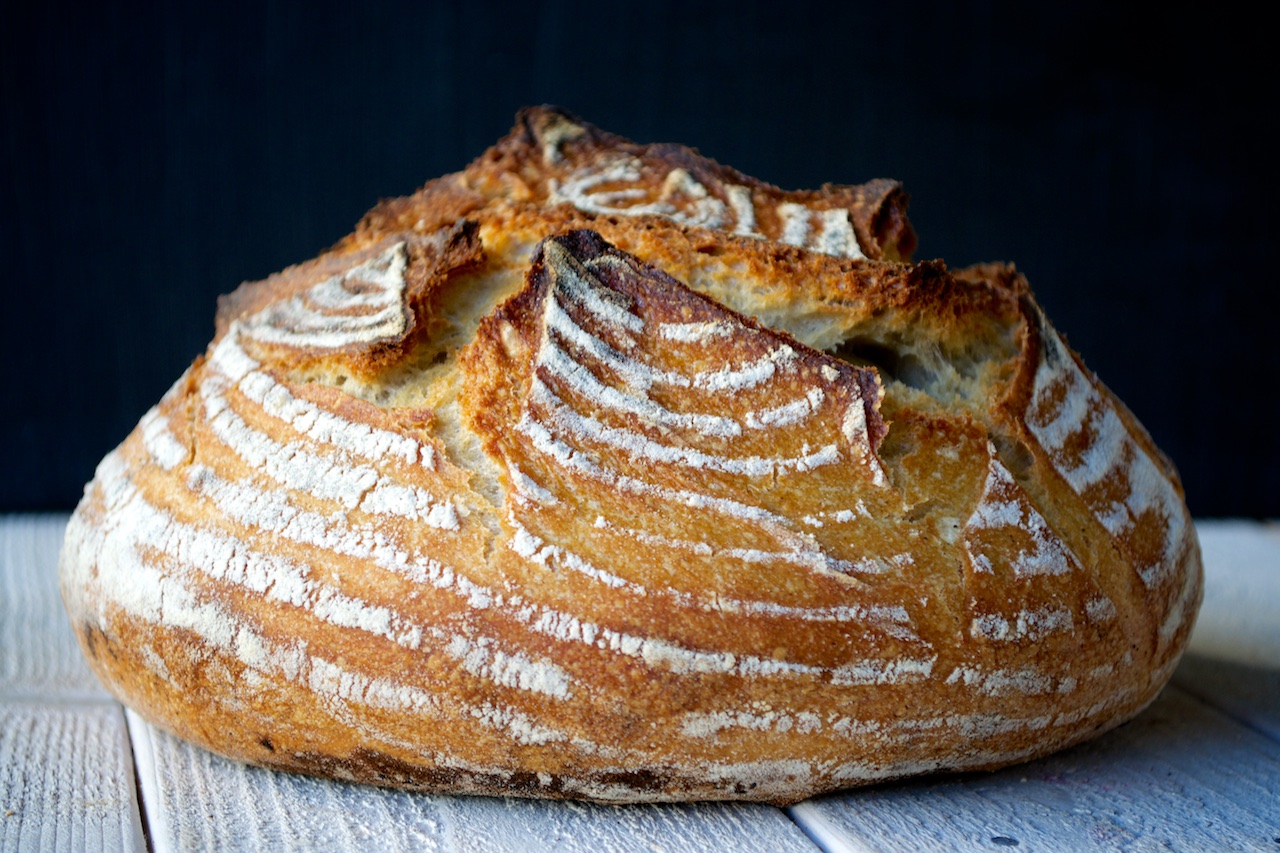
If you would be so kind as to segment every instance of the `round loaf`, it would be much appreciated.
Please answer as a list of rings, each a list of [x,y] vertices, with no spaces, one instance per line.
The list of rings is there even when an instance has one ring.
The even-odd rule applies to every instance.
[[[959,269],[908,260],[916,242],[895,182],[786,193],[677,146],[631,144],[548,107],[522,112],[512,133],[468,168],[373,209],[350,236],[317,258],[222,298],[212,344],[99,467],[69,525],[59,573],[68,613],[88,660],[109,689],[148,720],[212,751],[257,765],[421,790],[628,801],[739,799],[789,803],[830,790],[931,771],[994,768],[1056,751],[1129,720],[1156,696],[1180,658],[1201,596],[1200,554],[1176,472],[1131,414],[1063,343],[1012,266]]]

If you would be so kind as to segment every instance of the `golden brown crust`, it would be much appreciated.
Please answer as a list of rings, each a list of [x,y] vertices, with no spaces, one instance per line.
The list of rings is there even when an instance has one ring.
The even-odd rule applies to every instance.
[[[898,261],[910,259],[917,240],[906,214],[908,198],[898,181],[878,180],[859,186],[825,185],[817,191],[785,191],[703,157],[693,149],[671,144],[639,145],[584,123],[565,111],[547,106],[522,110],[513,131],[460,174],[432,181],[414,196],[382,202],[361,221],[353,238],[359,244],[389,233],[415,230],[432,232],[498,199],[542,209],[564,203],[588,213],[638,215],[644,210],[688,226],[704,226],[731,233],[803,246],[832,254]]]
[[[1176,474],[1144,430],[1055,333],[1014,268],[993,264],[951,272],[940,262],[900,263],[915,242],[896,183],[787,194],[678,146],[632,144],[547,107],[522,112],[512,133],[462,172],[377,207],[329,253],[223,298],[211,347],[100,467],[69,527],[60,572],[69,614],[91,664],[115,694],[148,718],[211,750],[265,766],[416,789],[620,801],[732,798],[785,803],[833,789],[934,770],[991,768],[1051,752],[1123,722],[1155,697],[1184,648],[1200,595],[1200,556]]]

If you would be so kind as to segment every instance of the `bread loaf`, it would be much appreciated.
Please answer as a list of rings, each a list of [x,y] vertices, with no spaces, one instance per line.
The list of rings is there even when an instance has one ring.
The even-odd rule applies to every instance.
[[[608,802],[735,799],[788,803],[831,790],[932,771],[994,768],[1054,752],[1129,720],[1156,696],[1180,658],[1201,596],[1200,554],[1176,472],[1131,414],[1063,343],[1012,266],[994,264],[959,270],[909,260],[916,241],[895,182],[786,193],[675,145],[637,146],[548,107],[522,112],[512,133],[466,169],[377,207],[333,250],[222,299],[212,344],[99,467],[69,525],[59,573],[67,609],[86,656],[109,689],[148,720],[217,753],[268,767],[431,791],[579,798]]]

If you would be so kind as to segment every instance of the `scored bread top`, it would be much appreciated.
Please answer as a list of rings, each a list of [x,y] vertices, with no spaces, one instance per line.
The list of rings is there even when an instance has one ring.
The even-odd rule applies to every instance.
[[[92,665],[110,688],[147,718],[217,752],[268,766],[419,789],[626,801],[735,798],[790,802],[827,790],[933,770],[995,767],[1067,746],[1133,716],[1164,686],[1186,642],[1200,595],[1200,556],[1175,471],[1139,424],[1064,344],[1012,267],[908,263],[915,241],[897,183],[785,193],[677,146],[637,146],[548,107],[522,112],[512,133],[465,170],[375,208],[335,249],[220,300],[215,341],[99,469],[69,527],[60,572],[69,614]]]

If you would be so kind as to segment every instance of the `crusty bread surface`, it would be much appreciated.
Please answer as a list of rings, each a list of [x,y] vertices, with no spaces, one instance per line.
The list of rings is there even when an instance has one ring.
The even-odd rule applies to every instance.
[[[68,528],[59,574],[70,619],[88,660],[109,689],[148,720],[214,752],[263,766],[420,790],[633,802],[732,798],[787,804],[823,792],[920,773],[994,768],[1058,751],[1134,717],[1165,685],[1186,643],[1201,595],[1200,555],[1178,476],[1138,422],[1062,341],[1013,267],[911,263],[916,241],[896,182],[786,193],[676,145],[636,145],[545,106],[522,112],[512,133],[463,171],[378,206],[333,250],[221,299],[211,346],[100,466]]]

